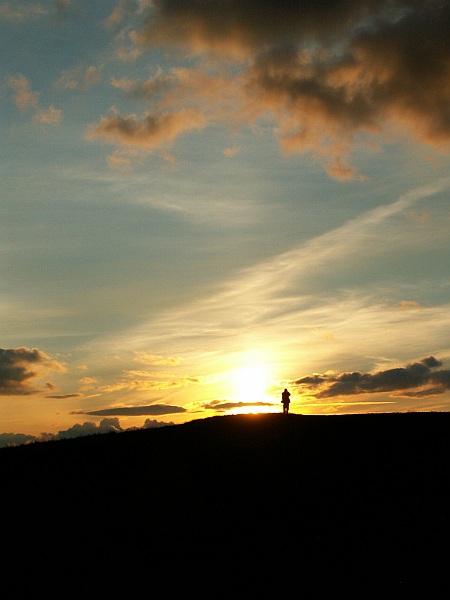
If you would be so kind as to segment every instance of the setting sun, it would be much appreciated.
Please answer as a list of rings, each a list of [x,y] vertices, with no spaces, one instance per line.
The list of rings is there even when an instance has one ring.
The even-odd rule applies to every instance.
[[[270,383],[269,378],[269,370],[266,366],[258,365],[248,365],[231,372],[230,376],[236,400],[244,402],[258,402],[267,399],[268,394],[267,389]]]
[[[274,383],[275,367],[263,357],[252,352],[240,356],[238,361],[241,366],[231,369],[223,374],[223,383],[224,387],[227,391],[227,395],[230,401],[235,404],[229,412],[235,414],[240,413],[273,412],[274,394]]]

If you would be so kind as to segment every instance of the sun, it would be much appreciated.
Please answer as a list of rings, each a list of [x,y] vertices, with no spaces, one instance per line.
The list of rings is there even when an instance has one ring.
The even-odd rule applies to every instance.
[[[216,383],[221,397],[226,399],[228,406],[225,414],[261,413],[278,411],[279,407],[275,400],[275,396],[279,387],[278,364],[273,358],[273,352],[263,348],[254,348],[234,352],[227,357],[226,368],[221,370]]]
[[[249,362],[249,357],[245,355],[246,360],[242,360],[242,365],[225,373],[225,386],[228,398],[236,405],[227,412],[231,414],[258,413],[274,412],[275,408],[273,404],[274,400],[273,394],[274,382],[273,378],[274,368],[272,364],[268,362]]]
[[[247,365],[233,371],[230,375],[231,384],[233,391],[232,393],[236,400],[246,403],[251,402],[261,402],[267,399],[267,389],[269,385],[269,376],[268,369],[261,365]]]

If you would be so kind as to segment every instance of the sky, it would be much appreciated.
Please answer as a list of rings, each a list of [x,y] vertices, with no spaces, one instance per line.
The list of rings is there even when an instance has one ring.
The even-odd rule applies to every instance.
[[[336,414],[450,410],[450,169],[450,4],[439,0],[312,0],[276,2],[265,0],[0,0],[0,175],[0,446],[179,423],[215,415],[282,411],[281,392],[286,387],[291,393],[291,414]]]

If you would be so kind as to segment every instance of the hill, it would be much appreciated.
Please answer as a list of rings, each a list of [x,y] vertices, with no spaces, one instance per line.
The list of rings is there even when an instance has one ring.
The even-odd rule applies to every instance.
[[[192,421],[181,425],[33,444],[0,450],[4,527],[1,589],[9,589],[8,599],[39,591],[60,596],[67,593],[126,594],[128,598],[157,590],[169,590],[216,597],[280,595],[292,588],[309,592],[308,598],[339,592],[357,598],[378,597],[437,583],[448,588],[447,566],[450,525],[448,478],[450,464],[449,413],[401,413],[345,416],[260,415],[224,416]]]

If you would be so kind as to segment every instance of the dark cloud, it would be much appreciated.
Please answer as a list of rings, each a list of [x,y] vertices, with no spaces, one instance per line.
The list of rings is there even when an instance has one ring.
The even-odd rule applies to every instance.
[[[379,371],[373,374],[356,372],[348,372],[337,374],[326,374],[303,377],[293,382],[303,390],[313,394],[317,399],[360,394],[387,392],[410,397],[423,397],[429,395],[441,394],[450,389],[450,370],[438,369],[443,364],[432,355],[403,367]]]
[[[154,419],[146,419],[142,428],[145,429],[161,428],[170,425],[174,425],[174,423],[172,422],[166,422],[158,421]]]
[[[22,445],[36,441],[36,437],[31,435],[24,434],[18,433],[0,433],[0,448],[12,446]]]
[[[76,393],[72,393],[74,394],[56,395],[50,395],[46,396],[46,398],[55,399],[63,399],[80,397],[80,394]]]
[[[44,371],[51,369],[60,371],[63,370],[61,363],[52,359],[43,352],[35,348],[31,349],[24,347],[20,347],[12,349],[4,349],[0,348],[0,395],[27,395],[36,393],[39,390],[30,384],[33,379],[43,375]]]
[[[337,34],[347,30],[367,20],[387,13],[393,17],[400,15],[407,8],[425,5],[427,2],[400,0],[328,0],[286,0],[279,3],[272,0],[214,0],[206,2],[195,0],[156,0],[152,3],[155,10],[149,11],[145,26],[137,32],[136,37],[141,44],[159,44],[168,42],[188,45],[196,49],[218,49],[230,52],[247,49],[257,50],[269,45],[282,44],[300,39],[321,39],[334,38]]]
[[[103,137],[115,143],[152,148],[173,140],[181,133],[205,126],[216,118],[233,121],[244,103],[246,120],[255,120],[270,115],[274,120],[285,153],[306,153],[321,161],[331,176],[340,179],[360,177],[348,159],[363,136],[408,134],[414,139],[443,148],[450,140],[450,3],[439,0],[315,0],[275,2],[271,0],[236,0],[200,2],[196,0],[157,0],[149,4],[147,15],[132,37],[137,46],[181,47],[194,55],[225,56],[228,65],[234,60],[240,79],[235,88],[236,105],[230,104],[225,77],[220,86],[216,76],[211,76],[215,87],[208,86],[204,62],[196,66],[205,75],[197,79],[199,89],[191,94],[194,99],[201,98],[200,89],[208,90],[195,113],[183,114],[184,93],[179,96],[180,107],[172,113],[153,113],[138,119],[133,115],[103,117],[99,124],[90,128],[90,137]],[[147,83],[132,83],[129,92],[162,95],[161,105],[180,90],[179,72],[168,75],[162,74]],[[219,110],[216,103],[226,96],[226,105]],[[121,3],[121,13],[126,12],[126,5]],[[126,82],[115,82],[120,86],[126,86]],[[135,6],[129,13],[136,16]]]
[[[69,439],[91,435],[98,433],[103,434],[113,432],[122,432],[123,430],[117,418],[113,418],[111,419],[102,419],[98,425],[91,422],[86,422],[82,424],[76,424],[67,430],[57,432],[59,433],[52,439]]]
[[[137,427],[133,427],[126,429],[122,428],[118,418],[106,418],[101,420],[99,424],[91,422],[86,422],[82,424],[76,424],[68,429],[59,431],[57,434],[49,433],[43,433],[39,436],[28,435],[26,434],[6,433],[0,434],[0,448],[22,445],[31,443],[65,439],[72,439],[96,434],[117,433],[136,430],[142,428]],[[146,419],[142,429],[156,428],[172,425],[175,423],[169,422],[168,423],[150,419]]]
[[[114,408],[110,408],[98,410],[83,412],[84,413],[79,412],[76,414],[82,414],[104,416],[113,416],[111,415],[127,416],[162,415],[167,414],[182,413],[186,412],[186,409],[182,407],[170,405],[150,405],[148,406]]]
[[[253,94],[258,94],[261,102],[279,112],[282,129],[281,142],[287,152],[314,152],[320,155],[330,174],[341,179],[355,177],[355,171],[347,162],[347,156],[354,150],[356,134],[383,134],[388,123],[391,133],[401,134],[407,132],[414,138],[435,145],[450,141],[450,10],[449,4],[430,3],[416,11],[408,11],[396,20],[377,20],[354,31],[337,46],[323,45],[313,46],[297,45],[271,46],[257,56],[248,73]]]
[[[268,402],[233,402],[217,400],[206,404],[202,407],[205,409],[213,410],[221,412],[238,408],[264,407],[276,406],[272,403]]]
[[[149,150],[168,144],[185,132],[203,128],[206,124],[206,118],[201,112],[191,109],[183,109],[174,113],[152,114],[148,113],[140,119],[133,115],[122,116],[115,114],[102,117],[98,125],[91,126],[86,133],[86,139],[101,137],[113,143],[119,143],[126,146],[137,147]]]
[[[442,366],[442,362],[437,359],[433,356],[429,356],[431,357],[424,358],[420,361],[423,363],[428,367],[431,369],[431,368],[438,367]]]

